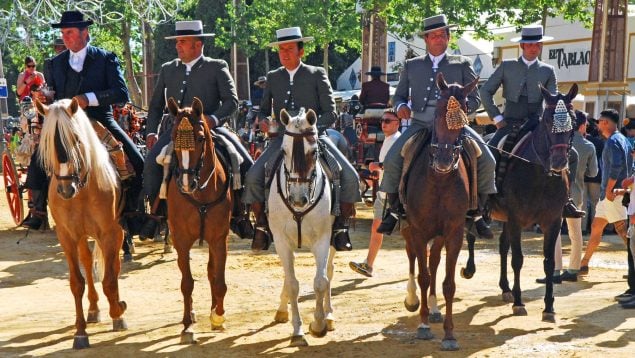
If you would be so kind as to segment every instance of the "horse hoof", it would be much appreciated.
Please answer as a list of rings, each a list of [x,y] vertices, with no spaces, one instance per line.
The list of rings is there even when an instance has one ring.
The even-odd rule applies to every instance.
[[[101,322],[100,313],[99,309],[94,311],[88,311],[88,313],[86,321],[88,323],[97,323]]]
[[[197,343],[194,337],[194,332],[188,329],[188,330],[182,332],[180,338],[180,344],[195,344]]]
[[[136,250],[134,242],[131,241],[129,245],[129,250],[131,254],[135,254],[136,252]]]
[[[473,277],[474,273],[472,272],[466,272],[468,271],[464,268],[462,268],[460,274],[462,278],[467,279],[471,279]]]
[[[503,292],[502,295],[502,300],[505,302],[509,303],[513,303],[514,302],[514,298],[512,293],[508,291],[509,292]]]
[[[133,261],[133,257],[132,254],[125,253],[123,256],[123,261],[124,263],[131,262]]]
[[[155,235],[153,241],[156,243],[163,243],[164,241],[164,239],[162,235],[158,234],[159,235]]]
[[[430,340],[434,338],[430,328],[428,327],[420,327],[418,328],[417,329],[416,337],[417,339],[426,340]]]
[[[336,322],[332,319],[326,319],[326,323],[327,331],[333,331],[335,330],[335,326],[334,322]]]
[[[304,337],[305,336],[293,336],[291,339],[290,345],[288,346],[293,347],[301,347],[308,346],[308,343]]]
[[[416,312],[420,305],[418,298],[417,301],[413,304],[412,305],[408,303],[407,299],[404,300],[404,305],[406,309],[410,312]]]
[[[543,312],[542,315],[542,321],[544,322],[555,323],[555,313],[553,312]]]
[[[515,316],[527,316],[527,312],[524,306],[513,306],[512,308],[514,317]]]
[[[314,320],[309,326],[309,330],[311,335],[317,338],[320,338],[325,336],[327,332],[327,326],[325,323],[324,326],[321,330],[314,329],[313,327],[316,323]]]
[[[459,350],[459,346],[456,340],[452,339],[443,339],[441,345],[441,350],[444,351],[454,351]]]
[[[73,349],[80,349],[89,348],[90,346],[88,336],[75,336],[73,342]]]
[[[277,323],[284,323],[288,322],[289,318],[289,316],[288,311],[282,312],[284,311],[277,311],[275,315],[274,320]]]
[[[429,322],[432,323],[442,323],[443,321],[443,317],[441,313],[442,312],[435,312],[430,314],[429,315]]]
[[[226,320],[224,316],[220,315],[217,315],[214,311],[210,316],[210,318],[212,330],[224,330],[224,323]]]
[[[168,245],[167,243],[164,247],[164,253],[172,253],[173,251],[173,250],[172,246]]]
[[[118,331],[124,331],[128,329],[127,325],[124,319],[123,318],[119,318],[117,319],[113,319],[113,331],[117,332]]]
[[[197,322],[197,318],[196,313],[195,311],[191,311],[190,315],[191,317],[192,323],[196,323]]]

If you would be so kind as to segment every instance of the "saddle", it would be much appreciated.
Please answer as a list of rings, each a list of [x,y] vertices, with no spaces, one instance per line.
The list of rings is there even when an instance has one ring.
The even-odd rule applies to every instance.
[[[404,164],[402,170],[402,174],[399,189],[400,200],[407,209],[407,183],[413,164],[426,147],[430,145],[431,132],[427,130],[421,130],[409,138],[402,148],[401,154],[404,159]],[[467,169],[469,186],[469,199],[468,206],[469,210],[478,208],[477,177],[477,159],[482,154],[478,145],[475,140],[467,136],[463,136],[463,149],[461,152],[461,156]]]
[[[91,123],[100,141],[104,144],[110,155],[111,160],[115,166],[120,178],[122,182],[135,176],[135,172],[133,166],[124,152],[122,143],[115,139],[111,132],[106,129],[100,122],[92,120]]]
[[[513,124],[510,133],[501,138],[501,139],[497,145],[498,150],[493,152],[496,158],[496,185],[498,193],[502,193],[502,186],[508,170],[509,159],[518,152],[524,146],[532,131],[533,130],[525,130],[521,124]]]
[[[329,151],[328,147],[318,140],[319,154],[318,158],[327,178],[329,179],[331,193],[333,198],[331,210],[331,214],[335,216],[340,216],[340,194],[341,190],[340,179],[340,175],[342,168],[335,158],[335,156]],[[279,155],[265,163],[265,198],[269,197],[270,189],[272,185],[274,174],[278,172],[280,168],[284,154],[281,149]],[[267,204],[267,200],[265,200],[265,207]]]

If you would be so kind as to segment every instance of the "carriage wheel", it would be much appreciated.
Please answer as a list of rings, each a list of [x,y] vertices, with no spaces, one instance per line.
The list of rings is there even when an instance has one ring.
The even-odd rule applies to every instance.
[[[21,196],[20,184],[13,160],[9,152],[5,150],[2,155],[2,165],[5,191],[12,217],[16,225],[19,225],[24,219],[22,195]]]

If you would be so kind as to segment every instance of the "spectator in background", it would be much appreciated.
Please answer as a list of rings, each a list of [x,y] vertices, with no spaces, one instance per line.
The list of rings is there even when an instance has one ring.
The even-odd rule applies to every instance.
[[[389,93],[389,84],[381,80],[381,76],[387,74],[382,71],[380,66],[372,66],[370,71],[365,74],[371,76],[371,80],[363,83],[359,99],[360,103],[366,108],[386,108],[388,105],[390,96]]]
[[[31,92],[31,87],[36,86],[38,87],[44,85],[45,81],[44,75],[36,70],[36,63],[35,59],[31,56],[27,56],[25,59],[25,70],[18,75],[17,82],[17,92],[20,102],[25,96],[30,96]]]
[[[251,99],[254,108],[259,108],[260,106],[266,85],[267,85],[266,76],[260,76],[257,81],[254,82],[254,86],[252,90]]]
[[[591,224],[595,215],[595,208],[599,200],[600,194],[600,187],[602,175],[602,168],[599,164],[597,175],[593,177],[585,176],[584,178],[585,190],[585,205],[588,209],[587,214],[582,220],[583,235],[586,235],[590,232]],[[598,122],[595,118],[589,117],[588,122],[586,139],[590,141],[595,147],[597,161],[599,163],[601,159],[605,141],[600,134],[597,126]]]

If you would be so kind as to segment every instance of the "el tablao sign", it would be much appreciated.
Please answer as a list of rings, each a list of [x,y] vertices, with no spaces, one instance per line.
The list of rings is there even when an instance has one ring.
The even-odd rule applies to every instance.
[[[559,82],[584,81],[588,80],[588,75],[591,53],[590,55],[591,41],[583,41],[585,42],[565,43],[556,44],[552,45],[544,44],[542,54],[543,60],[551,65],[555,68],[556,74]]]

